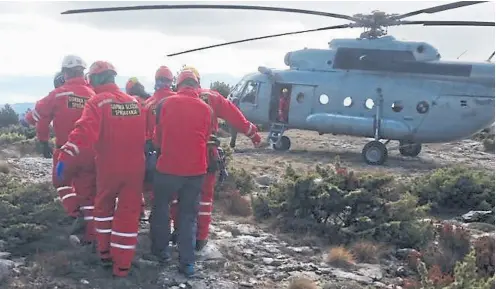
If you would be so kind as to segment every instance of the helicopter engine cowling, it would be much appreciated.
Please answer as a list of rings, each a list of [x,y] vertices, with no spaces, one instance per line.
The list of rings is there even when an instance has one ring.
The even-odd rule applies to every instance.
[[[285,55],[284,60],[285,64],[292,69],[298,70],[321,71],[333,71],[332,67],[335,51],[331,50],[313,49],[303,49],[289,52]]]

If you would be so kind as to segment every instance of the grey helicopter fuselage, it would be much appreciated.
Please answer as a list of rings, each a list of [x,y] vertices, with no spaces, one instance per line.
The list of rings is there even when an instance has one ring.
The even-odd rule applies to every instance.
[[[247,75],[240,81],[230,95],[231,99],[238,99],[240,109],[249,120],[258,124],[271,124],[277,122],[269,113],[277,101],[282,87],[289,88],[291,98],[287,128],[309,130],[324,133],[340,134],[419,143],[447,142],[467,137],[491,125],[495,121],[494,100],[495,67],[493,63],[477,63],[441,61],[438,51],[428,43],[396,41],[391,35],[376,39],[335,39],[329,43],[330,49],[306,49],[290,52],[285,57],[285,62],[290,68],[286,70],[274,70],[259,66],[259,72]]]

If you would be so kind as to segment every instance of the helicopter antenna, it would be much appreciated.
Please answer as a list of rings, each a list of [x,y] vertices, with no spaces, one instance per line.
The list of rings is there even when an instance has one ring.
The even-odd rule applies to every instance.
[[[486,2],[490,1],[459,1],[451,3],[440,5],[403,14],[389,14],[379,11],[374,11],[370,14],[356,14],[352,16],[318,11],[290,8],[261,6],[241,5],[150,5],[117,7],[95,8],[70,10],[62,12],[61,14],[69,14],[90,13],[120,11],[149,10],[198,9],[219,9],[242,10],[250,10],[280,12],[304,14],[343,19],[352,21],[352,23],[291,32],[282,33],[257,37],[239,40],[187,50],[180,52],[170,54],[167,56],[173,56],[228,45],[277,37],[327,30],[362,27],[368,29],[359,35],[361,39],[371,39],[378,38],[387,34],[387,27],[391,26],[408,25],[439,26],[495,26],[495,22],[459,21],[405,21],[401,19],[421,14],[431,14],[458,8]]]
[[[488,62],[492,62],[491,61],[495,55],[495,53],[494,51],[486,61]]]
[[[466,50],[463,52],[456,58],[457,60],[469,50]]]

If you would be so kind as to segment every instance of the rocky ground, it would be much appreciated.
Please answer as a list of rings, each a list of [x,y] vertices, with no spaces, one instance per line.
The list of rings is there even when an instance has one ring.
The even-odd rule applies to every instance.
[[[174,288],[221,289],[254,288],[270,289],[286,288],[291,279],[297,276],[303,276],[316,281],[322,288],[364,288],[367,284],[375,288],[394,288],[408,272],[396,258],[406,250],[389,252],[389,256],[378,264],[359,264],[343,269],[330,266],[323,261],[328,248],[322,246],[320,241],[308,236],[296,236],[279,233],[272,227],[266,224],[258,224],[251,218],[234,217],[223,213],[221,208],[216,208],[210,242],[205,250],[198,255],[198,276],[188,281],[176,273],[176,261],[163,268],[145,258],[148,247],[148,225],[143,222],[140,234],[139,248],[131,276],[126,279],[113,280],[109,272],[100,268],[91,248],[72,248],[68,243],[64,227],[50,240],[38,245],[44,246],[42,252],[24,259],[9,260],[8,253],[0,253],[0,278],[10,273],[13,281],[6,288],[125,288]],[[384,166],[374,167],[363,164],[360,152],[367,139],[328,135],[320,136],[313,132],[291,131],[286,134],[291,138],[293,145],[289,152],[276,152],[269,149],[253,149],[245,137],[239,136],[233,163],[237,167],[243,167],[258,177],[259,184],[264,185],[279,177],[288,163],[298,170],[312,169],[316,164],[332,164],[338,155],[342,164],[356,171],[374,170],[397,174],[404,177],[427,172],[435,168],[456,164],[494,170],[494,155],[482,151],[482,147],[478,142],[466,140],[448,144],[425,145],[419,157],[413,158],[401,157],[391,143],[389,160]],[[51,160],[37,157],[9,157],[8,162],[15,171],[25,176],[25,181],[34,182],[50,181]],[[495,226],[490,228],[478,231],[493,231]]]

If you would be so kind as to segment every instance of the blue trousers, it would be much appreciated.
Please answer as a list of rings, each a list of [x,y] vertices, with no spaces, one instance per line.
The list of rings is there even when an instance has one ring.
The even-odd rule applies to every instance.
[[[179,222],[178,235],[178,244],[180,263],[184,265],[189,264],[193,264],[195,260],[195,251],[196,222],[199,206],[200,196],[204,175],[183,177],[156,172],[154,176],[154,199],[152,207],[150,226],[151,244],[151,250],[153,254],[163,257],[168,257],[170,254],[169,250],[170,232],[169,205],[177,191],[178,201],[178,217]]]

